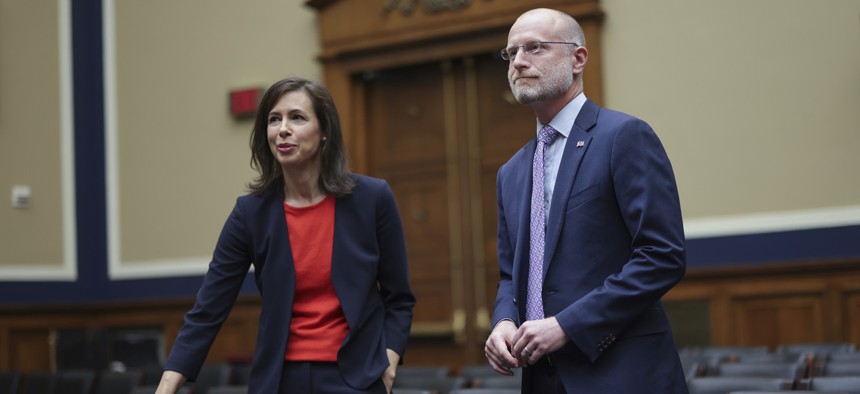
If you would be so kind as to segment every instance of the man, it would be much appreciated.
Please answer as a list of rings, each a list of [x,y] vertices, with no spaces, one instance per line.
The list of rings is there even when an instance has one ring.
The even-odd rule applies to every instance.
[[[668,157],[653,130],[642,120],[597,106],[583,95],[583,72],[588,56],[583,33],[577,22],[567,14],[550,9],[535,9],[522,14],[511,28],[502,57],[509,61],[508,79],[516,100],[531,107],[536,115],[538,135],[500,168],[496,182],[499,213],[498,256],[501,277],[493,315],[494,327],[484,347],[490,365],[500,374],[513,375],[511,368],[523,367],[523,393],[545,394],[558,393],[687,393],[686,382],[660,298],[681,279],[685,271],[684,237],[677,187]]]

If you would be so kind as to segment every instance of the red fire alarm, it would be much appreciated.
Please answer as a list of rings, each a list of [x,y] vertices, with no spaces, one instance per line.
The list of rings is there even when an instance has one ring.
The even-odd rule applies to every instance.
[[[247,88],[247,89],[230,90],[230,110],[233,117],[238,118],[249,118],[254,116],[263,93],[262,88]]]

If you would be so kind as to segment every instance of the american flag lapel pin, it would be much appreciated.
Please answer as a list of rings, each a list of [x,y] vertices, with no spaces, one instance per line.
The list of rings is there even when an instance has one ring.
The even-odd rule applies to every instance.
[[[584,147],[584,141],[580,140],[578,141],[577,142],[576,147],[579,148]]]

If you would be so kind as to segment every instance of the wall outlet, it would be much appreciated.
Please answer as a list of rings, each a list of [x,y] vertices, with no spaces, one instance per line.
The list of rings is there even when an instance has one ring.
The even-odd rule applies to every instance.
[[[31,188],[26,185],[14,185],[12,188],[12,204],[13,208],[18,209],[26,209],[30,207],[31,199]]]

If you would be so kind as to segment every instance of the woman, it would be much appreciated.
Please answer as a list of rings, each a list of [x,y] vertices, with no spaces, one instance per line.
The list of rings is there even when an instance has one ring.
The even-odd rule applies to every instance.
[[[295,77],[272,84],[261,100],[251,138],[252,164],[260,176],[249,185],[251,193],[239,198],[223,229],[203,284],[170,353],[157,392],[172,394],[188,379],[196,377],[221,324],[226,319],[251,264],[255,269],[255,281],[263,301],[248,393],[390,393],[397,364],[403,354],[411,324],[415,300],[409,285],[403,229],[391,190],[383,180],[347,173],[346,158],[338,114],[329,92],[319,84]]]

